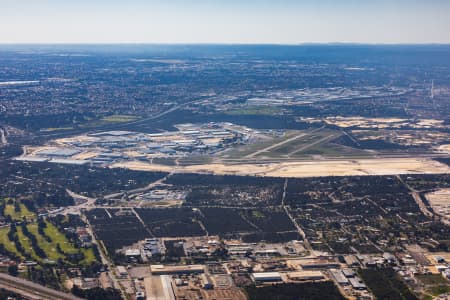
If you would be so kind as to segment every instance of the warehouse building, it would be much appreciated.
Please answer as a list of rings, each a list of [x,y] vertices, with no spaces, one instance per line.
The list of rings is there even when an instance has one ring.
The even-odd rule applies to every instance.
[[[324,274],[320,271],[299,271],[297,272],[293,272],[287,273],[287,276],[289,280],[296,281],[300,281],[317,280],[321,280],[325,279],[325,278]]]
[[[356,278],[350,278],[349,281],[353,288],[357,290],[366,290],[367,288],[365,284],[358,278],[354,277]]]
[[[151,265],[150,268],[152,274],[155,275],[169,275],[182,274],[186,274],[203,273],[204,271],[204,266],[202,265],[187,265],[173,266],[155,265]]]
[[[333,279],[340,285],[348,285],[349,283],[349,281],[345,276],[341,270],[333,269],[329,271]]]
[[[282,281],[282,278],[280,273],[278,272],[262,272],[260,273],[252,273],[252,277],[255,282],[277,282]]]

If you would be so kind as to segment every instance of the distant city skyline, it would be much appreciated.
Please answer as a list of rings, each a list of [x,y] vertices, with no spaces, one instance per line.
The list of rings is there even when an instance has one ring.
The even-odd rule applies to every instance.
[[[127,1],[109,0],[81,0],[75,1],[53,0],[0,0],[0,43],[171,43],[280,44],[327,43],[412,44],[437,43],[450,44],[450,1],[442,0],[343,0],[339,1],[327,0],[246,0],[168,0],[164,1],[150,0],[131,0]]]

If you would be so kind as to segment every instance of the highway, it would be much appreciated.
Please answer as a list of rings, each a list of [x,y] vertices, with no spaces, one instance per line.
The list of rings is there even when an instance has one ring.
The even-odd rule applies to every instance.
[[[123,298],[123,299],[127,299],[126,293],[123,288],[120,284],[117,277],[116,276],[113,263],[108,257],[106,251],[100,242],[97,240],[92,228],[92,226],[89,221],[87,217],[83,214],[83,220],[88,226],[87,225],[87,230],[89,234],[92,238],[92,242],[98,246],[98,250],[103,264],[108,266],[108,271],[109,269],[108,275],[112,282],[114,288],[119,290]]]
[[[89,131],[96,132],[106,131],[111,130],[129,130],[128,126],[133,125],[141,125],[146,123],[150,121],[156,120],[164,116],[177,110],[204,100],[205,99],[197,99],[191,101],[180,104],[158,114],[151,116],[128,122],[118,123],[114,123],[101,126],[94,128],[88,128],[67,130],[43,134],[39,134],[40,137],[51,138],[65,137],[65,136],[85,133]]]
[[[83,298],[79,298],[71,294],[66,293],[54,290],[40,285],[20,278],[11,276],[6,274],[0,273],[0,287],[11,291],[21,295],[26,298],[30,298],[34,300],[40,299],[45,300],[80,300]]]
[[[288,183],[288,179],[285,179],[283,190],[282,198],[281,202],[281,206],[284,210],[287,216],[288,216],[292,223],[295,227],[297,231],[303,239],[303,242],[305,249],[309,251],[311,256],[315,256],[315,253],[311,245],[308,240],[306,235],[302,228],[300,227],[295,219],[291,214],[289,210],[289,206],[285,205],[285,201]]]
[[[397,179],[407,188],[409,189],[412,196],[422,212],[425,216],[432,218],[434,215],[434,213],[430,211],[422,200],[418,192],[410,186],[402,179],[400,175],[396,175]]]
[[[414,189],[402,179],[400,175],[395,176],[410,190],[411,194],[415,201],[418,205],[423,214],[431,218],[436,217],[443,223],[449,225],[450,225],[450,222],[447,220],[445,215],[442,215],[436,212],[432,209],[430,210],[426,205],[420,196],[419,191],[418,191]]]

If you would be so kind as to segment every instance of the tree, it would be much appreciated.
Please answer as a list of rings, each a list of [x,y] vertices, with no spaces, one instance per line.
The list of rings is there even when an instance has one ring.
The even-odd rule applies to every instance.
[[[8,267],[8,274],[13,276],[17,276],[18,274],[18,269],[17,265],[12,265]]]

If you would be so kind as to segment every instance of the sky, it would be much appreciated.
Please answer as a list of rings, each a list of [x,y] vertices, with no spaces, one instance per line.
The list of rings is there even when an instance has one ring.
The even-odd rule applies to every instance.
[[[450,43],[450,0],[120,0],[0,0],[0,43],[175,43],[278,44],[327,43],[382,43],[387,44]]]

